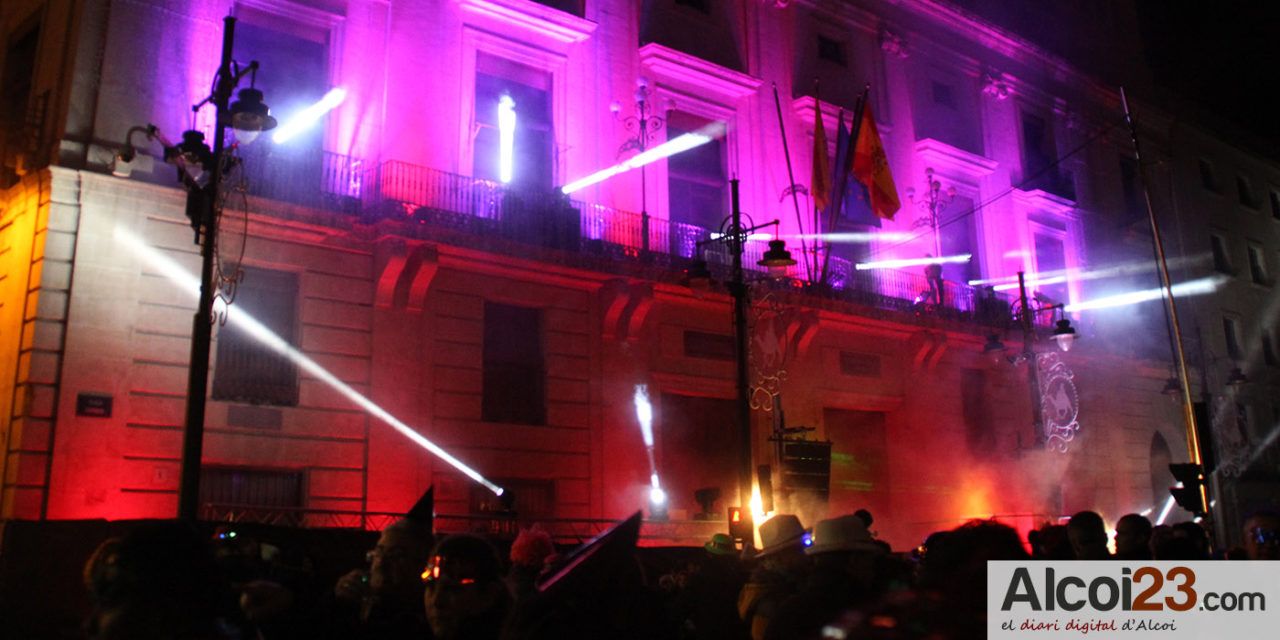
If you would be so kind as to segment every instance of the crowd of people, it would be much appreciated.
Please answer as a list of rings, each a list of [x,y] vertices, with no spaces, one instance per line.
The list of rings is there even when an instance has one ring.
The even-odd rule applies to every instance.
[[[765,640],[792,638],[984,638],[987,560],[1057,559],[1192,560],[1213,558],[1205,530],[1196,522],[1157,527],[1140,514],[1128,514],[1117,522],[1114,553],[1102,518],[1094,512],[1079,512],[1065,524],[1046,524],[1023,540],[1013,528],[994,521],[976,521],[933,534],[912,552],[896,553],[875,536],[873,515],[863,511],[820,521],[808,530],[795,515],[778,515],[760,524],[761,547],[742,550],[727,533],[714,534],[702,547],[658,553],[635,545],[641,525],[639,513],[583,547],[562,552],[543,529],[525,529],[508,546],[471,534],[436,535],[429,521],[408,516],[383,530],[363,565],[328,583],[319,579],[305,556],[224,527],[209,538],[187,522],[144,522],[122,537],[105,541],[85,564],[84,578],[93,608],[84,626],[89,637],[104,639],[262,639],[321,638],[445,640],[585,638],[643,638]],[[1280,560],[1280,514],[1258,513],[1245,522],[1245,545],[1217,557]]]

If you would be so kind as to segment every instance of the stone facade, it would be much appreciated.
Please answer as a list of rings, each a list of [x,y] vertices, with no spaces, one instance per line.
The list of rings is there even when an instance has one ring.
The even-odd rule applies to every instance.
[[[226,248],[243,242],[247,292],[263,269],[296,281],[287,328],[298,351],[338,381],[512,492],[529,518],[608,519],[647,507],[650,467],[632,399],[641,384],[655,408],[654,459],[676,521],[695,517],[694,488],[720,487],[717,513],[735,502],[732,352],[723,348],[733,331],[728,294],[690,290],[681,274],[715,224],[684,220],[678,171],[670,160],[633,170],[557,201],[543,189],[503,189],[481,176],[487,123],[481,77],[506,75],[545,94],[546,113],[526,116],[547,131],[546,172],[556,186],[613,164],[632,132],[610,112],[631,115],[638,76],[645,77],[660,114],[672,124],[704,120],[728,125],[718,147],[723,177],[740,179],[743,209],[760,222],[776,218],[797,257],[803,228],[781,193],[791,184],[777,120],[784,120],[797,183],[808,184],[814,116],[823,117],[829,140],[866,83],[904,207],[879,238],[861,258],[916,258],[934,252],[932,233],[916,226],[928,168],[953,196],[947,244],[974,253],[970,279],[1006,282],[1019,271],[1068,270],[1066,282],[1040,292],[1070,303],[1108,293],[1110,284],[1075,275],[1145,251],[1115,238],[1116,158],[1125,150],[1116,96],[1062,59],[945,2],[749,2],[637,3],[621,0],[560,3],[525,0],[173,2],[134,0],[97,4],[7,2],[3,22],[11,32],[31,17],[70,9],[73,57],[57,73],[42,65],[34,83],[60,96],[49,156],[4,193],[1,358],[15,393],[6,393],[4,516],[25,518],[162,517],[175,513],[193,295],[199,256],[171,168],[142,143],[128,179],[111,175],[113,157],[130,127],[151,120],[172,139],[191,125],[189,105],[203,99],[216,61],[222,15],[238,15],[247,43],[273,30],[324,51],[324,86],[345,86],[350,97],[324,120],[313,164],[243,148],[249,193],[231,201]],[[1035,446],[1025,366],[993,366],[983,352],[989,333],[1020,343],[963,277],[948,271],[946,304],[919,306],[920,271],[859,272],[842,262],[832,291],[809,287],[799,266],[783,284],[753,284],[753,377],[775,356],[787,373],[778,387],[788,426],[811,426],[809,437],[835,442],[830,504],[795,501],[805,521],[871,504],[881,534],[899,548],[967,518],[996,515],[1023,528],[1089,507],[1107,517],[1162,507],[1166,493],[1151,443],[1159,433],[1175,461],[1186,459],[1178,408],[1161,395],[1168,356],[1138,349],[1089,312],[1071,315],[1083,335],[1068,362],[1079,397],[1081,431],[1064,454]],[[492,497],[304,365],[297,365],[297,404],[265,405],[213,398],[208,407],[204,466],[249,472],[306,511],[400,512],[433,483],[441,514],[483,513]],[[534,420],[487,420],[502,366],[536,374]],[[780,471],[769,437],[775,415],[753,411],[752,461]],[[501,352],[501,327],[535,335],[536,349]],[[110,418],[76,414],[85,394],[113,399]],[[641,210],[650,216],[650,255],[640,250]],[[65,32],[45,17],[41,48]],[[537,319],[523,327],[500,324],[501,317]],[[1032,171],[1037,156],[1063,162]],[[1027,152],[1029,131],[1040,132],[1034,155]],[[207,108],[194,125],[211,131]],[[750,242],[749,264],[763,248]]]

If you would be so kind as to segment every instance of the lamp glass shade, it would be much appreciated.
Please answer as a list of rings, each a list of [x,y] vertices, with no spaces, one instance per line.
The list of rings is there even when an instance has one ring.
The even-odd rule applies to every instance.
[[[993,364],[998,365],[1005,355],[1007,349],[997,335],[993,334],[988,337],[988,341],[984,346],[983,353]]]
[[[776,278],[785,277],[789,267],[794,266],[796,262],[785,248],[785,240],[770,240],[768,249],[761,260],[756,264],[766,267],[770,276]]]
[[[1073,345],[1076,335],[1075,329],[1070,326],[1070,321],[1065,319],[1057,321],[1055,329],[1053,333],[1053,337],[1059,348],[1064,352],[1069,352]]]
[[[277,124],[276,119],[269,114],[269,108],[263,101],[263,95],[261,91],[251,88],[240,90],[238,100],[230,105],[231,127],[236,131],[237,139],[246,144],[256,139],[258,133],[273,129]]]

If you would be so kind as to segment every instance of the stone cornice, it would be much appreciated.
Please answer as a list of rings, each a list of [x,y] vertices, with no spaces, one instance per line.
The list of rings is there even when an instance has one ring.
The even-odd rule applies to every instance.
[[[596,30],[596,23],[529,0],[456,0],[463,11],[484,20],[514,27],[549,41],[563,45],[585,41]]]
[[[998,161],[965,151],[935,139],[925,138],[916,142],[914,152],[926,166],[934,169],[940,177],[976,188],[980,179],[994,172],[999,165]]]
[[[1029,190],[1013,189],[1012,194],[1012,200],[1022,206],[1035,211],[1051,214],[1070,219],[1074,219],[1077,214],[1076,204],[1072,201],[1042,190]]]
[[[677,51],[657,43],[651,43],[639,48],[639,57],[642,68],[664,84],[699,90],[701,97],[724,104],[733,104],[757,92],[762,83],[760,79],[744,73],[725,68],[692,55]]]

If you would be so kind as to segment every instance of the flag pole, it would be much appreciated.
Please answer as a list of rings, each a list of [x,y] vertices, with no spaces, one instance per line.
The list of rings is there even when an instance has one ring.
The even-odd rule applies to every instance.
[[[863,110],[869,95],[870,86],[868,82],[864,87],[864,92],[860,95],[855,104],[846,154],[845,166],[835,168],[836,181],[833,185],[839,192],[836,196],[839,200],[839,206],[831,206],[828,217],[828,228],[835,229],[837,218],[844,206],[844,196],[846,195],[849,176],[853,163],[853,158],[860,130]],[[820,281],[825,282],[828,276],[830,260],[830,245],[827,245],[821,266]]]
[[[1204,465],[1191,392],[1184,345],[1182,339],[1180,322],[1159,224],[1156,216],[1143,165],[1137,125],[1130,109],[1125,90],[1122,85],[1120,92],[1125,121],[1128,126],[1133,146],[1133,156],[1138,168],[1138,173],[1149,220],[1166,309],[1168,313],[1172,331],[1178,377],[1181,384],[1181,396],[1188,455],[1191,463],[1199,466],[1202,472]],[[1211,516],[1204,484],[1199,485],[1201,508]],[[1215,517],[1214,524],[1216,530],[1218,523]]]
[[[813,281],[813,271],[808,255],[807,243],[804,237],[804,226],[798,202],[798,196],[794,187],[795,181],[793,168],[789,152],[789,148],[776,82],[772,82],[772,87],[779,127],[788,174],[788,180],[792,186],[791,191],[797,222],[799,226],[802,253],[805,257],[805,268],[809,281]]]

